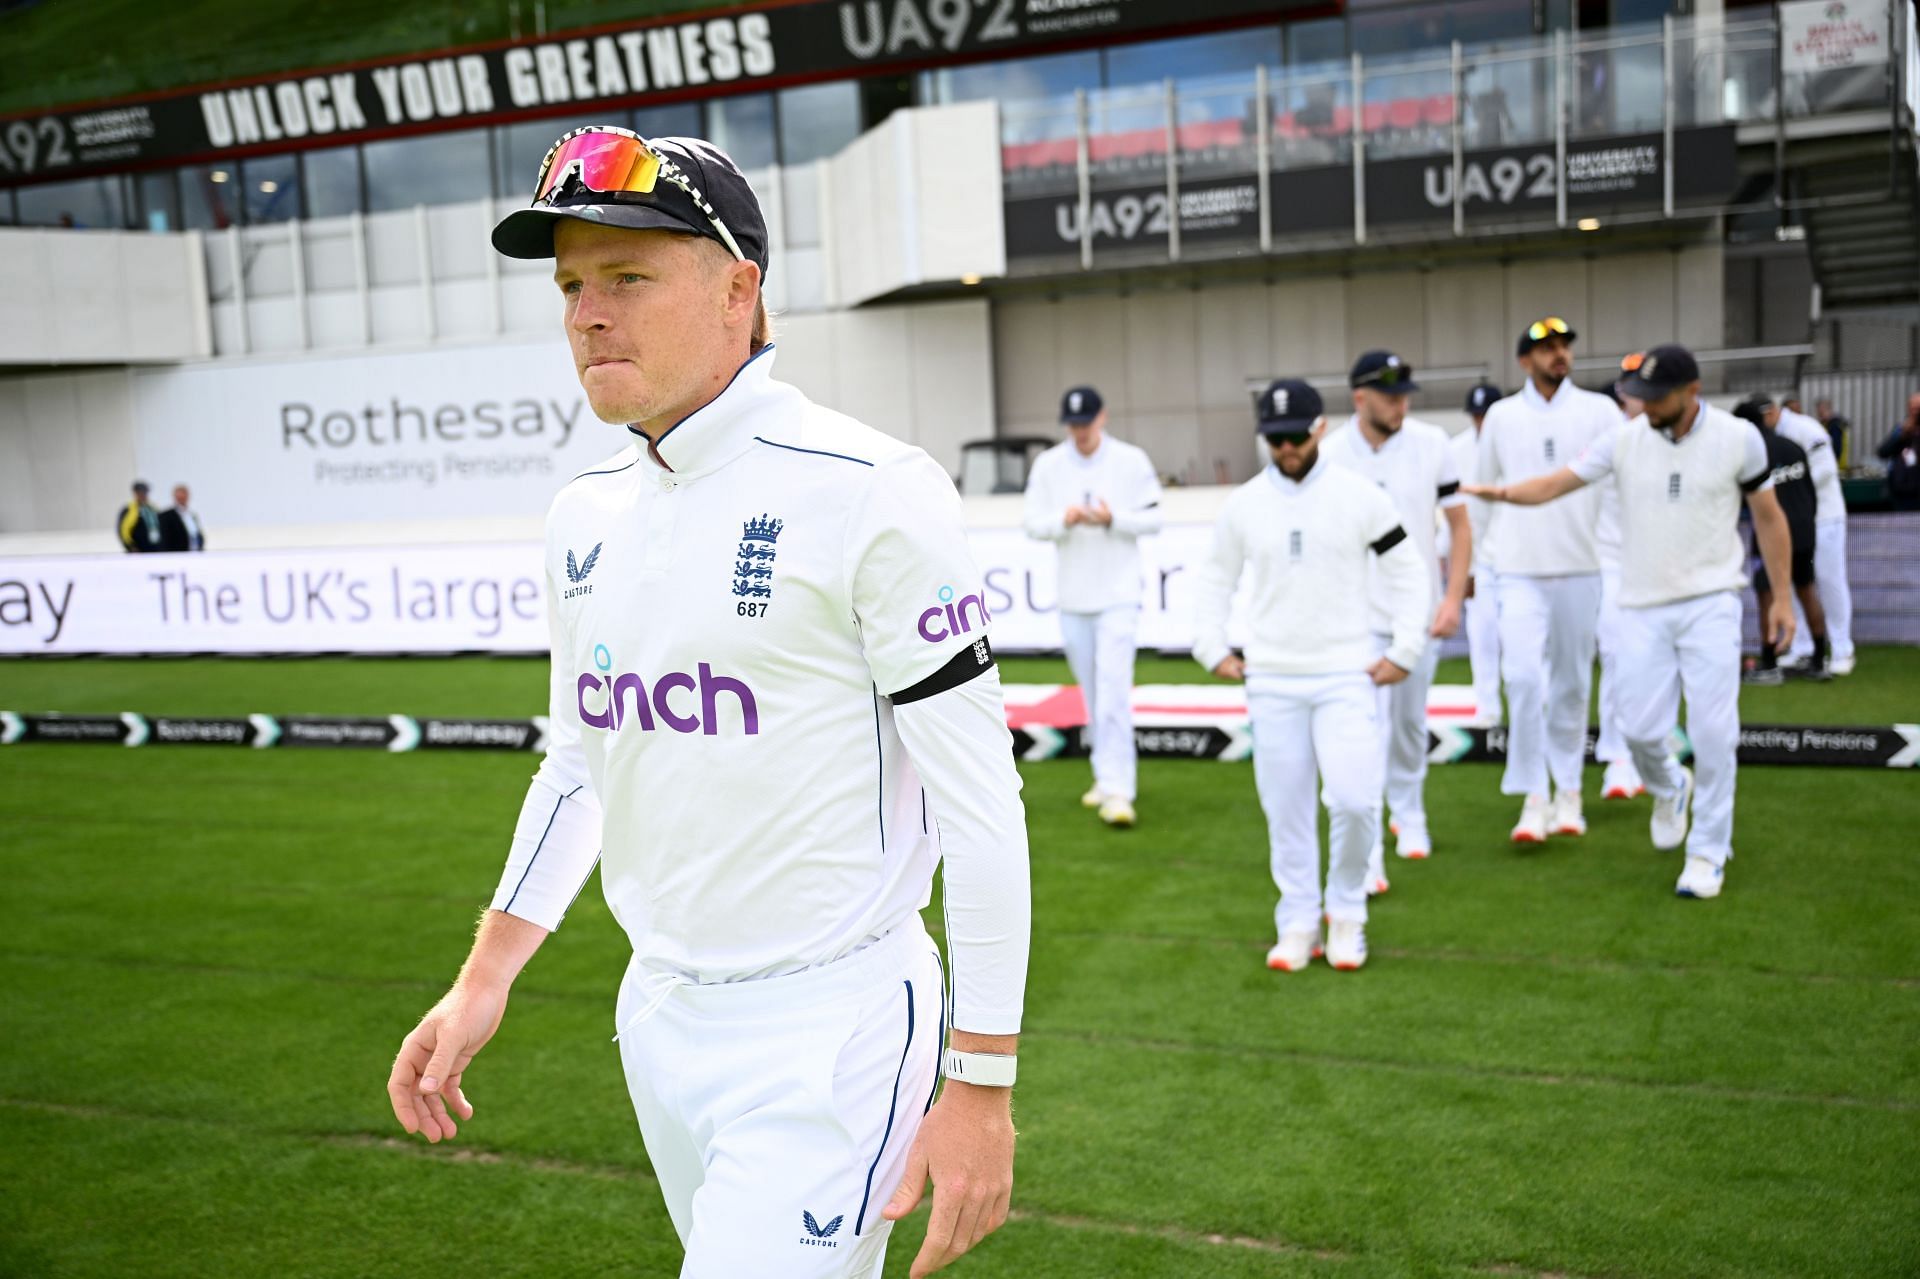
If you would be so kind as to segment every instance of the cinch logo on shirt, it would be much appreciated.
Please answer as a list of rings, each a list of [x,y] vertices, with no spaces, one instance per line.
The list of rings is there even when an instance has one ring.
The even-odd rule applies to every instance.
[[[971,594],[954,601],[955,590],[950,586],[943,586],[938,593],[940,604],[923,611],[918,620],[918,632],[922,639],[930,643],[936,643],[960,634],[970,633],[974,629],[975,619],[968,614],[970,606],[976,611],[978,624],[983,627],[992,621],[982,594]]]
[[[683,672],[669,672],[655,678],[650,689],[640,675],[631,672],[613,673],[611,653],[604,645],[595,645],[593,656],[598,672],[581,672],[576,681],[578,715],[583,725],[617,732],[636,719],[642,732],[654,732],[660,724],[677,733],[717,735],[720,694],[732,694],[740,705],[745,735],[757,735],[759,727],[757,704],[750,688],[741,680],[714,673],[709,663],[698,663],[696,676]],[[684,714],[674,708],[671,695],[682,689],[697,697],[697,714]],[[588,705],[592,697],[598,708]]]

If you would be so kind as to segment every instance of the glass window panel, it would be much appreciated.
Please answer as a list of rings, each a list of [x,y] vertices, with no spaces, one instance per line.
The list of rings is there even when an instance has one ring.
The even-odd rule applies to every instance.
[[[860,91],[857,81],[840,81],[785,90],[779,94],[780,163],[787,165],[805,164],[834,154],[858,136],[860,129]]]
[[[1287,67],[1304,69],[1326,64],[1343,64],[1348,60],[1347,32],[1344,20],[1336,18],[1290,23],[1285,29]]]
[[[628,128],[626,112],[611,111],[590,115],[581,115],[500,126],[494,129],[493,155],[495,166],[493,191],[495,195],[522,201],[531,199],[540,164],[557,139],[571,130],[595,124],[610,124]]]
[[[1351,18],[1352,49],[1369,60],[1402,57],[1421,57],[1446,48],[1452,39],[1451,25],[1444,8],[1437,4],[1406,10],[1368,13]]]
[[[1465,0],[1450,6],[1453,37],[1466,46],[1511,46],[1532,38],[1534,17],[1533,0]]]
[[[695,101],[658,106],[637,108],[632,113],[632,129],[644,137],[705,137],[700,104]]]
[[[712,100],[709,104],[709,139],[732,158],[737,166],[744,170],[763,168],[774,163],[775,149],[772,96],[761,93]]]
[[[1280,62],[1280,33],[1277,27],[1266,27],[1117,47],[1106,50],[1106,85],[1113,87],[1157,83],[1169,77],[1181,82],[1203,78],[1236,75],[1251,79],[1255,65]]]
[[[1275,80],[1272,87],[1274,119],[1272,140],[1275,168],[1304,168],[1351,162],[1352,84],[1350,76],[1338,67],[1300,73],[1291,71]]]
[[[340,216],[359,211],[362,207],[359,148],[351,146],[305,153],[301,158],[307,216],[314,218]]]
[[[1096,51],[1083,52],[940,69],[930,73],[933,89],[931,100],[943,104],[978,100],[1025,101],[1070,95],[1077,89],[1095,89],[1101,85],[1100,57]]]
[[[367,208],[371,213],[428,204],[444,204],[478,200],[489,195],[491,188],[487,132],[479,129],[370,143],[363,147],[367,187]]]
[[[20,225],[86,228],[123,228],[128,224],[124,185],[119,175],[23,187],[15,191]]]
[[[136,180],[140,224],[150,231],[162,232],[180,229],[177,180],[175,173],[168,172],[142,174]]]
[[[239,175],[237,164],[230,163],[184,167],[178,172],[181,227],[188,229],[211,230],[223,229],[236,223]]]
[[[301,216],[301,197],[297,156],[285,155],[247,159],[241,165],[242,203],[245,223],[257,224],[287,222]]]

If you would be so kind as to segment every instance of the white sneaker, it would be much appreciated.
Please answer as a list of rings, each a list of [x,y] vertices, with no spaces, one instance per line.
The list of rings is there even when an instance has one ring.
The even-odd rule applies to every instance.
[[[1423,860],[1430,857],[1432,849],[1430,835],[1423,815],[1398,824],[1395,833],[1397,837],[1395,851],[1400,858],[1411,860]]]
[[[1655,848],[1664,851],[1679,847],[1685,840],[1690,825],[1690,803],[1694,788],[1694,775],[1691,769],[1682,767],[1683,788],[1679,794],[1671,798],[1657,798],[1650,824],[1650,837]]]
[[[1545,843],[1547,836],[1547,829],[1550,805],[1546,795],[1528,795],[1525,800],[1520,818],[1511,833],[1511,840],[1516,843]]]
[[[1307,968],[1311,958],[1323,953],[1319,929],[1287,930],[1267,954],[1267,967],[1274,971],[1299,972]]]
[[[1844,657],[1831,657],[1828,667],[1829,672],[1835,676],[1846,676],[1854,672],[1856,659],[1854,655],[1850,654]]]
[[[1356,921],[1330,921],[1325,951],[1328,963],[1336,969],[1347,971],[1357,970],[1365,964],[1367,957],[1367,947],[1364,924]]]
[[[1369,897],[1382,895],[1389,891],[1390,884],[1386,876],[1384,866],[1384,846],[1377,841],[1370,852],[1366,883],[1366,890]]]
[[[1809,655],[1801,655],[1784,655],[1778,658],[1777,664],[1779,669],[1791,671],[1799,671],[1805,669],[1810,663]]]
[[[1121,827],[1131,827],[1135,824],[1136,816],[1132,803],[1125,798],[1114,796],[1105,799],[1100,806],[1098,814],[1101,820],[1110,826]]]
[[[1081,800],[1082,806],[1089,809],[1099,809],[1104,803],[1106,797],[1097,784],[1082,795]]]
[[[1709,899],[1717,897],[1721,891],[1724,881],[1724,867],[1715,865],[1704,858],[1689,856],[1676,884],[1676,895],[1684,898]]]
[[[1607,764],[1603,779],[1603,800],[1631,799],[1644,793],[1644,784],[1631,761],[1614,761]]]
[[[1581,792],[1577,791],[1569,792],[1561,789],[1555,796],[1551,806],[1550,825],[1553,834],[1579,836],[1587,833],[1587,824],[1583,816]]]

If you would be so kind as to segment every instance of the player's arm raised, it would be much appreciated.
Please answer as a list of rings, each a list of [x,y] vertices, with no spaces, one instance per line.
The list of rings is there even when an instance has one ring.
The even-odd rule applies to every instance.
[[[930,645],[915,629],[914,612],[943,585],[982,582],[967,545],[959,497],[937,464],[917,453],[882,466],[849,535],[853,602],[874,683],[893,703],[895,725],[924,787],[941,846],[952,997],[951,1044],[955,1050],[1014,1056],[1023,1005],[1031,922],[1028,846],[1020,788],[998,675],[984,629],[962,632]],[[932,1180],[933,1204],[925,1240],[910,1269],[916,1279],[947,1266],[1004,1223],[1009,1212],[1015,1151],[1010,1089],[948,1081],[908,1151],[906,1172],[882,1213],[894,1221],[912,1212]]]
[[[581,748],[568,650],[551,602],[556,598],[549,579],[550,687],[548,749],[530,784],[491,907],[482,917],[471,952],[451,988],[403,1041],[389,1074],[388,1093],[396,1118],[405,1129],[435,1142],[457,1135],[455,1118],[470,1120],[475,1112],[462,1087],[465,1068],[499,1028],[513,981],[550,932],[556,929],[599,858],[602,812],[592,790]]]

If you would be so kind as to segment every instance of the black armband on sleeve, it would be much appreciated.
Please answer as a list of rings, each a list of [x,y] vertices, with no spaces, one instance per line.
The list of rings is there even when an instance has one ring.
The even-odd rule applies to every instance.
[[[937,671],[908,688],[890,695],[890,700],[897,706],[921,700],[949,690],[970,681],[995,665],[988,639],[982,638],[959,652]]]
[[[1740,480],[1740,487],[1743,493],[1751,494],[1757,491],[1767,482],[1771,475],[1771,470],[1763,468],[1759,473],[1749,479]]]
[[[1376,555],[1385,553],[1406,539],[1407,535],[1403,526],[1397,525],[1388,532],[1370,544],[1370,548]]]
[[[1460,487],[1460,482],[1456,480],[1441,484],[1437,488],[1437,498],[1443,499],[1456,493]]]

